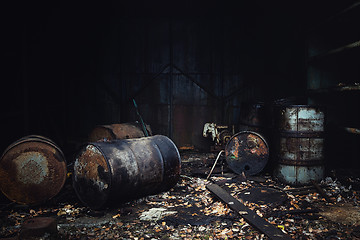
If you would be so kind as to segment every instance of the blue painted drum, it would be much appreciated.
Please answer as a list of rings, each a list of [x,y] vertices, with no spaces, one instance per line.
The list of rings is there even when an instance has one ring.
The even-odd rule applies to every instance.
[[[277,152],[276,156],[277,160],[277,165],[275,169],[274,174],[281,182],[295,186],[311,184],[312,181],[319,181],[324,178],[325,169],[324,164],[324,134],[325,112],[323,108],[318,106],[298,105],[291,105],[289,106],[282,106],[278,112],[277,125],[278,136],[277,145]]]

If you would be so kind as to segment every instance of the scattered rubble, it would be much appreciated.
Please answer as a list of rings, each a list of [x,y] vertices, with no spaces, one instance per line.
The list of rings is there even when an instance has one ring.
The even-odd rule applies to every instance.
[[[94,211],[81,204],[71,187],[71,179],[67,180],[64,188],[59,195],[42,205],[35,206],[19,205],[8,201],[2,195],[0,209],[0,238],[15,238],[19,236],[22,224],[27,220],[38,217],[52,218],[56,220],[58,232],[54,235],[44,235],[43,239],[196,239],[270,239],[265,235],[258,231],[225,204],[218,200],[205,186],[211,182],[216,183],[262,218],[294,239],[360,239],[360,218],[359,213],[360,191],[359,187],[360,179],[354,175],[345,175],[334,172],[318,184],[331,201],[327,201],[313,185],[296,188],[278,183],[270,174],[263,173],[262,175],[251,177],[240,176],[232,173],[219,161],[218,167],[212,174],[209,181],[205,180],[216,157],[216,154],[189,152],[182,152],[182,174],[178,184],[169,191],[132,201],[117,207]],[[200,170],[204,170],[203,175]]]

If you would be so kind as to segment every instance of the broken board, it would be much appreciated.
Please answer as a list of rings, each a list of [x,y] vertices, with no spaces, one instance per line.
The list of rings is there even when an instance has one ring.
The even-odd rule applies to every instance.
[[[227,192],[222,188],[216,184],[209,184],[205,187],[214,194],[220,199],[224,202],[234,211],[238,213],[251,225],[266,235],[271,239],[292,239],[291,237],[280,230],[259,216],[253,211],[247,207]]]

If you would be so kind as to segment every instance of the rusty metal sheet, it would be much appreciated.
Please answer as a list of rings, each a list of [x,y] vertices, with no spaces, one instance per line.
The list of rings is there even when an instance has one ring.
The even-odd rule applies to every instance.
[[[269,148],[267,143],[265,139],[258,133],[253,132],[249,131],[245,131],[237,133],[233,136],[227,144],[225,148],[226,161],[228,164],[230,169],[239,174],[245,173],[247,175],[254,175],[262,171],[266,165],[269,157]]]
[[[201,129],[203,129],[204,124],[210,119],[213,119],[216,114],[219,110],[216,106],[178,105],[174,105],[173,118],[173,127],[174,135],[173,139],[177,146],[182,147],[193,146],[197,149],[208,150],[213,143],[208,139],[203,137]],[[196,121],[193,120],[196,119]]]
[[[101,125],[94,128],[89,135],[89,140],[90,142],[99,141],[108,141],[116,139],[122,139],[137,138],[144,137],[145,135],[139,123],[120,123],[122,124]],[[146,124],[146,128],[150,136],[152,133],[150,126]]]
[[[0,160],[0,188],[6,197],[15,202],[22,204],[39,204],[55,196],[62,188],[65,182],[67,172],[65,158],[61,150],[50,139],[40,136],[31,135],[23,138],[10,145],[5,151]]]

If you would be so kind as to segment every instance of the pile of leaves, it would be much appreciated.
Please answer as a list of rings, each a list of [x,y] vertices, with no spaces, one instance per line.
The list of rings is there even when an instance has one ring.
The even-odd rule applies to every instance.
[[[327,201],[313,186],[294,188],[280,183],[274,180],[271,175],[263,175],[245,178],[224,170],[216,172],[206,181],[206,177],[214,161],[215,154],[187,153],[182,155],[182,174],[178,183],[170,191],[135,200],[119,206],[98,211],[92,210],[81,204],[76,198],[69,182],[61,194],[42,206],[25,206],[14,203],[3,201],[0,214],[0,237],[16,237],[21,230],[21,226],[25,220],[38,217],[48,217],[56,219],[58,227],[58,234],[46,237],[50,239],[196,239],[268,239],[260,230],[253,227],[238,214],[234,212],[225,204],[219,200],[206,189],[206,185],[210,182],[216,183],[242,202],[250,209],[255,211],[261,217],[295,239],[360,239],[360,223],[355,218],[347,221],[338,221],[330,218],[324,213],[335,207],[357,209],[359,204],[360,196],[359,190],[354,187],[360,180],[355,177],[347,177],[346,183],[340,181],[334,176],[328,177],[319,184],[331,201]],[[279,195],[270,202],[264,202],[254,195],[256,189],[270,189]],[[205,169],[203,175],[199,174],[199,169]]]

